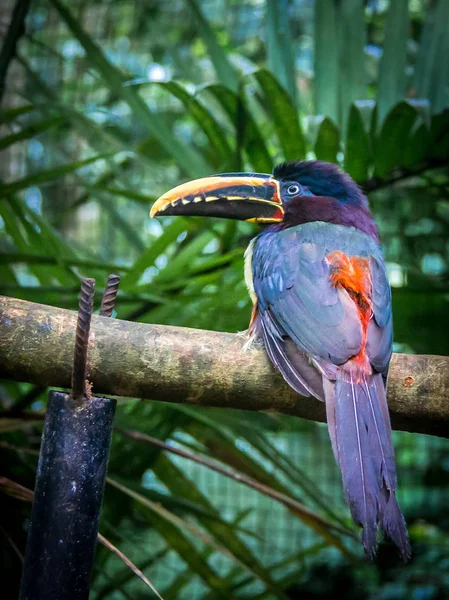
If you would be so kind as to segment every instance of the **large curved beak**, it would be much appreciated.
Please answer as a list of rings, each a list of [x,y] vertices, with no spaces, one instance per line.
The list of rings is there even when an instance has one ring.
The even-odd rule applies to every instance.
[[[157,200],[150,211],[150,217],[163,215],[206,216],[229,218],[261,223],[273,223],[283,221],[284,213],[281,200],[278,181],[273,179],[271,175],[248,173],[227,173],[199,179],[188,182],[174,188],[166,193]]]

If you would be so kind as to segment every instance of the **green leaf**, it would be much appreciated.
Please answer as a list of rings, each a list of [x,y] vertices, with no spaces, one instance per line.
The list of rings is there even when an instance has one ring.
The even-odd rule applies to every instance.
[[[89,187],[94,193],[96,189],[112,195],[126,198],[138,203],[148,206],[156,200],[156,197],[138,193],[132,190],[104,185],[100,184],[96,184]]]
[[[66,174],[72,173],[83,167],[96,162],[100,160],[114,156],[117,152],[109,152],[111,153],[100,154],[81,160],[47,170],[42,170],[10,183],[0,185],[0,196],[5,197],[27,188],[40,185],[46,183]]]
[[[163,591],[164,600],[175,600],[179,598],[179,593],[190,581],[195,575],[189,570],[185,570],[166,588]],[[246,514],[246,510],[238,514],[236,518],[231,522],[236,527]],[[211,548],[207,548],[202,552],[203,559],[206,563],[212,553]],[[248,575],[246,582],[249,583],[253,581],[253,576]],[[232,582],[232,578],[228,575],[223,579],[226,581]],[[234,591],[236,586],[232,586],[230,589],[231,592]],[[210,594],[214,596],[215,592],[211,590]],[[243,570],[238,569],[239,573]]]
[[[4,223],[4,227],[6,231],[11,237],[15,246],[19,251],[21,253],[31,252],[32,246],[28,240],[21,221],[20,214],[19,217],[8,202],[0,202],[0,216]],[[16,253],[2,253],[0,255],[0,263],[7,264],[14,264],[14,262],[4,257],[16,256]]]
[[[183,521],[156,503],[150,501],[141,493],[137,493],[127,485],[126,486],[108,477],[107,482],[134,500],[138,509],[152,523],[155,528],[166,540],[172,549],[176,551],[179,555],[211,588],[217,590],[219,597],[230,598],[223,589],[225,586],[218,574],[206,563],[202,559],[199,553],[181,530]],[[190,530],[190,527],[185,527],[185,530]]]
[[[13,269],[8,265],[0,265],[0,283],[1,281],[0,289],[3,289],[3,295],[9,295],[8,293],[4,294],[5,287],[9,286],[13,287],[17,292],[17,289],[22,289],[22,286],[17,285],[17,278],[15,274]]]
[[[237,558],[238,563],[242,565],[252,573],[266,583],[271,592],[278,598],[285,598],[284,594],[275,588],[268,571],[263,568],[248,546],[241,541],[235,533],[231,525],[223,521],[212,520],[199,516],[199,520],[210,533]],[[167,456],[161,453],[155,466],[154,470],[159,479],[174,493],[185,497],[218,515],[218,511],[198,489]]]
[[[41,133],[62,123],[65,121],[64,117],[58,116],[60,117],[54,117],[48,118],[24,128],[19,131],[8,136],[6,136],[0,139],[0,150],[1,150],[15,143],[33,138]]]
[[[18,251],[17,255],[27,255],[35,250],[35,237],[37,232],[33,231],[29,232],[29,223],[26,222],[25,215],[18,204],[4,201],[6,202],[0,202],[0,215],[3,220],[6,232],[12,239],[15,247]],[[30,269],[31,273],[36,277],[41,284],[49,284],[51,281],[52,273],[48,272],[48,268],[44,268],[37,266],[32,266]],[[17,264],[10,257],[15,255],[6,251],[5,253],[0,253],[0,264],[5,264],[9,266]],[[49,257],[54,265],[58,265],[57,259],[53,257]],[[44,252],[47,250],[40,245],[39,251]],[[32,234],[30,240],[30,233]]]
[[[200,413],[182,405],[177,405],[176,410],[190,415],[198,422],[199,427],[193,424],[189,431],[196,439],[205,445],[208,450],[208,455],[212,454],[216,460],[220,460],[237,470],[281,493],[287,497],[291,497],[291,492],[285,485],[280,482],[274,474],[267,471],[247,453],[240,451],[221,424],[213,418],[213,411],[204,411]],[[293,514],[330,543],[340,549],[346,556],[353,558],[351,554],[342,543],[340,539],[331,529],[330,524],[325,525],[311,510],[303,511],[291,508]],[[211,412],[212,419],[207,415]]]
[[[377,103],[376,103],[373,108],[371,113],[370,120],[369,128],[370,136],[373,144],[376,138],[378,123],[379,122],[378,115],[378,107]]]
[[[206,109],[194,96],[189,94],[179,83],[173,82],[162,82],[157,84],[164,88],[181,101],[190,114],[202,129],[206,135],[219,158],[220,163],[228,160],[232,151],[222,127],[209,110]]]
[[[165,228],[162,234],[149,245],[147,249],[136,259],[132,268],[121,280],[121,289],[126,290],[134,290],[138,282],[145,270],[153,264],[157,257],[164,253],[169,245],[175,243],[180,234],[187,230],[191,227],[187,219],[177,218]]]
[[[78,282],[78,277],[65,266],[61,262],[62,257],[70,257],[74,255],[68,246],[42,217],[33,211],[23,202],[11,194],[7,200],[1,203],[1,210],[7,230],[13,238],[17,248],[24,252],[45,252],[50,256],[55,257],[55,262],[60,268],[51,270],[47,268],[32,267],[31,271],[44,285],[52,282],[54,276],[64,285],[68,285],[74,282]]]
[[[375,170],[375,174],[379,177],[383,178],[395,167],[403,165],[405,151],[410,133],[418,115],[416,111],[411,105],[406,102],[399,102],[390,112],[385,119],[378,138],[375,145],[375,154],[374,158]]]
[[[430,147],[431,137],[429,129],[425,123],[421,123],[410,136],[406,146],[403,158],[403,163],[405,167],[412,169],[425,159],[428,154]]]
[[[435,8],[438,3],[438,0],[429,4],[426,11],[424,25],[423,23],[414,72],[413,87],[415,97],[420,98],[427,98],[429,94],[429,90],[437,46],[434,34],[435,22]],[[440,4],[446,4],[443,0]]]
[[[283,472],[289,479],[293,483],[300,486],[304,494],[312,500],[320,510],[334,521],[346,528],[346,524],[343,523],[341,518],[335,513],[331,498],[328,497],[319,489],[305,472],[290,460],[288,456],[278,450],[270,441],[268,436],[253,430],[249,432],[247,427],[245,432],[240,428],[242,434],[251,444],[258,451],[274,465],[277,473]]]
[[[218,44],[216,35],[212,29],[209,23],[202,13],[197,0],[187,0],[198,24],[198,33],[202,38],[207,48],[208,52],[217,74],[219,82],[234,92],[238,91],[238,78],[234,68],[229,61],[225,50]]]
[[[265,18],[266,28],[266,41],[268,64],[271,73],[276,74],[283,89],[287,90],[289,99],[294,107],[298,108],[298,93],[296,81],[294,42],[291,33],[289,23],[289,0],[266,1],[266,14]]]
[[[270,108],[269,117],[276,129],[278,139],[282,149],[285,160],[296,160],[305,158],[306,152],[306,148],[304,136],[299,121],[297,112],[293,104],[291,99],[286,91],[271,73],[264,69],[260,69],[253,74],[264,92],[264,99]]]
[[[431,134],[431,139],[430,143],[431,147],[431,156],[438,159],[447,160],[449,153],[449,111],[447,110],[439,114],[432,117],[430,130]]]
[[[37,241],[36,248],[40,249],[43,245],[49,250],[49,254],[54,255],[57,259],[64,258],[70,258],[74,256],[74,252],[67,242],[63,240],[61,234],[52,227],[42,215],[33,210],[22,200],[16,197],[8,199],[9,203],[17,210],[21,211],[29,222],[35,225],[32,229],[33,233],[39,233],[36,237]]]
[[[365,43],[366,33],[364,12],[365,8],[365,0],[346,0],[339,4],[338,10],[339,20],[339,43],[338,47],[339,57],[340,119],[339,123],[342,129],[346,131],[348,115],[348,110],[352,103],[365,98],[367,94],[367,76],[365,70]]]
[[[127,567],[126,568],[118,570],[110,579],[101,586],[95,585],[95,600],[103,600],[127,583],[135,576],[134,571]],[[153,565],[157,565],[158,561],[164,558],[171,549],[167,547],[146,558],[136,565],[140,571],[144,571]],[[168,600],[167,599],[164,595],[164,600]]]
[[[332,120],[326,117],[320,124],[314,149],[317,159],[329,162],[337,163],[337,154],[340,149],[340,132],[338,128]]]
[[[255,171],[263,173],[270,173],[274,165],[267,147],[266,142],[261,133],[257,124],[249,111],[245,106],[241,97],[222,86],[218,85],[211,85],[203,88],[203,91],[210,94],[222,107],[238,130],[240,124],[243,130],[237,140],[237,144],[242,144],[240,149],[245,152],[252,167]]]
[[[172,156],[182,169],[190,176],[198,177],[208,172],[209,168],[203,157],[192,148],[181,142],[165,125],[158,114],[153,113],[145,102],[131,86],[124,85],[125,78],[122,72],[108,61],[100,48],[63,3],[59,0],[50,0],[73,34],[83,47],[90,62],[97,69],[112,92],[119,95],[130,107],[138,121],[140,126],[152,134],[168,154]]]
[[[196,258],[201,254],[203,250],[212,240],[216,239],[216,235],[211,230],[207,230],[200,233],[191,241],[173,258],[169,261],[167,265],[157,274],[153,280],[152,285],[160,284],[163,282],[176,281],[185,275],[186,271],[190,270]]]
[[[288,567],[299,561],[303,564],[302,568],[293,570],[290,568],[288,570],[288,575],[276,580],[278,587],[287,590],[296,584],[304,574],[304,559],[317,554],[327,547],[326,543],[321,542],[308,547],[292,554],[286,558],[271,565],[271,573],[281,568],[285,573],[285,567]],[[247,577],[239,580],[231,587],[232,591],[237,591],[243,588],[252,581]],[[251,600],[261,599],[266,600],[269,598],[264,591],[263,593],[251,596]],[[204,600],[214,600],[212,593],[209,593],[201,599]],[[230,581],[235,580],[235,574],[231,571],[227,578]]]
[[[127,220],[123,217],[113,204],[108,199],[103,197],[102,194],[97,194],[97,201],[109,215],[112,226],[121,232],[129,245],[141,252],[145,249],[145,245],[134,227],[129,224]]]
[[[449,69],[445,68],[443,69],[439,69],[439,75],[434,84],[434,89],[430,95],[432,107],[434,112],[438,112],[449,108]],[[445,40],[441,44],[444,48],[440,51],[443,52],[442,56],[447,56],[449,52],[449,44],[447,30],[445,30],[443,38]],[[449,23],[449,13],[447,18]]]
[[[315,58],[314,62],[315,82],[315,103],[316,113],[329,117],[335,122],[339,122],[339,108],[338,104],[339,94],[339,42],[337,18],[337,0],[315,0]]]
[[[378,105],[378,121],[381,126],[387,114],[394,105],[405,97],[406,79],[406,62],[409,18],[408,9],[408,0],[396,0],[390,3],[387,16],[383,53],[380,65],[377,101]]]
[[[45,264],[52,265],[61,262],[68,265],[83,268],[99,269],[104,271],[117,272],[128,271],[128,266],[99,262],[87,259],[72,257],[67,258],[51,256],[32,254],[18,252],[16,253],[0,253],[0,264],[16,264],[23,263],[32,265],[35,264]],[[0,204],[0,209],[2,208]]]
[[[364,126],[363,118],[359,110],[355,105],[351,105],[347,129],[345,159],[345,170],[355,181],[362,182],[368,179],[368,172],[372,157],[371,143],[369,135]]]
[[[98,125],[81,111],[75,110],[72,106],[60,103],[58,94],[46,85],[22,57],[16,58],[24,68],[32,82],[42,93],[48,101],[46,105],[52,110],[62,114],[81,136],[88,139],[90,145],[100,153],[107,152],[113,148],[119,151],[127,151],[134,152],[139,155],[139,159],[151,166],[153,162],[148,155],[150,148],[155,144],[154,136],[148,136],[134,145],[129,143],[129,136],[119,128],[108,128]],[[121,176],[126,167],[130,165],[137,157],[128,155],[116,163],[113,170],[104,174],[101,179],[105,178],[109,181],[114,178]]]
[[[33,111],[37,109],[31,104],[26,104],[28,105],[21,106],[14,108],[4,110],[0,110],[0,124],[4,125],[9,123],[15,120],[16,118]]]
[[[449,41],[447,33],[447,25],[449,21],[449,3],[445,0],[438,0],[430,3],[425,12],[425,22],[420,42],[414,77],[414,96],[420,98],[430,98],[432,112],[438,112],[446,108],[449,103],[449,81],[448,70],[441,57],[449,55]]]
[[[148,82],[138,79],[135,84],[140,86],[145,84],[160,87],[182,102],[187,111],[201,128],[206,135],[217,156],[216,162],[220,164],[228,160],[232,151],[222,127],[208,109],[200,103],[196,97],[188,92],[184,87],[175,81],[163,82]]]
[[[201,263],[196,266],[192,266],[191,272],[200,274],[214,271],[222,267],[226,267],[233,263],[236,259],[240,263],[244,253],[245,248],[241,247],[240,248],[236,248],[229,252],[225,254],[215,255],[211,258],[204,257],[204,261],[201,257]]]
[[[130,569],[132,574],[136,576],[148,586],[151,590],[154,595],[160,600],[164,600],[157,590],[151,582],[133,562],[122,552],[100,533],[98,533],[98,541],[102,544],[112,552]]]

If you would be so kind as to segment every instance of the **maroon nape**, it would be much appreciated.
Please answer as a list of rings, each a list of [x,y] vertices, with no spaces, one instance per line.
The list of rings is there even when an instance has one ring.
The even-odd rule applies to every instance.
[[[281,224],[281,228],[286,228],[305,223],[318,221],[351,227],[354,227],[359,230],[372,237],[375,241],[379,243],[379,236],[377,226],[366,203],[355,205],[351,203],[344,203],[333,197],[304,196],[292,199],[285,206],[286,211],[283,222]]]

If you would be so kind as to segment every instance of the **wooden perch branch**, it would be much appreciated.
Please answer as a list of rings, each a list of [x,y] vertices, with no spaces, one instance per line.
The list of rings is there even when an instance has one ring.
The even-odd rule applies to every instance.
[[[106,394],[197,405],[250,410],[274,410],[317,421],[325,421],[324,404],[311,398],[302,398],[287,386],[271,365],[263,349],[259,347],[243,352],[244,339],[233,334],[167,326],[143,324],[93,316],[88,355],[88,373],[95,395]],[[70,387],[76,320],[76,312],[0,296],[0,377],[50,386]],[[388,398],[394,428],[449,437],[449,357],[395,354],[392,359],[389,379]]]

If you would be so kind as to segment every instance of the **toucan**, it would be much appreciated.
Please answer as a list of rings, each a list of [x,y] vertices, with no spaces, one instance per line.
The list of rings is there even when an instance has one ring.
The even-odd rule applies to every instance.
[[[312,396],[325,402],[328,427],[334,455],[341,471],[345,494],[353,518],[362,528],[362,542],[367,555],[373,559],[377,550],[377,534],[379,528],[396,544],[403,559],[409,559],[411,550],[405,521],[396,498],[397,479],[389,413],[386,398],[386,379],[392,351],[392,318],[391,293],[377,228],[364,193],[350,177],[334,164],[311,160],[287,162],[275,167],[272,174],[243,172],[218,174],[185,183],[172,189],[160,197],[151,208],[150,216],[171,215],[209,216],[243,220],[261,224],[263,229],[250,243],[245,253],[244,276],[253,305],[249,337],[261,340],[270,359],[289,385],[303,396]]]

